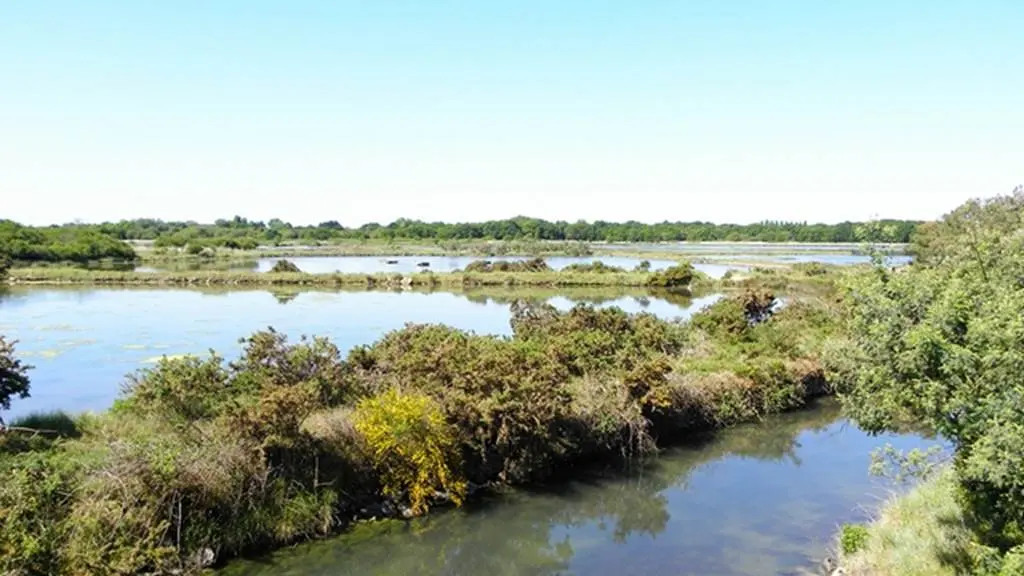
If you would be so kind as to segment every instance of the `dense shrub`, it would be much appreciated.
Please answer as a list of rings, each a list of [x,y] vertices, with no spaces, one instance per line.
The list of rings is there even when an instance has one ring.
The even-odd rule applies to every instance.
[[[626,271],[621,268],[608,265],[599,260],[588,263],[574,263],[564,267],[561,271],[572,273],[621,273]]]
[[[689,286],[693,280],[696,272],[690,263],[684,263],[654,273],[648,280],[648,285],[655,287],[673,288]]]
[[[365,438],[373,465],[378,472],[384,494],[395,499],[408,499],[413,513],[425,512],[436,491],[444,491],[455,504],[461,503],[466,491],[466,483],[461,477],[461,468],[454,433],[438,405],[430,397],[415,393],[403,393],[395,389],[390,389],[377,396],[360,400],[354,418],[355,429]]]
[[[343,360],[337,348],[323,338],[290,343],[271,329],[244,339],[241,356],[231,363],[216,355],[167,359],[130,377],[121,398],[109,413],[75,422],[75,435],[0,454],[0,570],[61,574],[193,571],[209,560],[328,533],[361,508],[383,500],[408,505],[411,514],[424,511],[438,498],[460,503],[470,482],[527,482],[546,478],[585,458],[632,458],[653,449],[659,437],[799,406],[811,391],[819,317],[794,305],[760,321],[742,338],[727,331],[663,321],[653,316],[581,305],[562,313],[548,305],[514,303],[511,337],[481,336],[442,326],[414,324],[390,333],[371,346],[356,348]]]
[[[25,227],[8,220],[0,220],[0,250],[11,259],[25,261],[68,261],[83,262],[100,259],[134,259],[136,255],[132,247],[122,241],[89,228],[81,227],[55,227],[35,228]]]
[[[1014,194],[985,201],[973,201],[950,213],[916,240],[917,264],[894,272],[883,266],[850,280],[848,287],[848,338],[831,346],[829,367],[845,394],[848,411],[865,427],[876,432],[895,427],[908,418],[924,423],[949,440],[956,449],[954,464],[964,511],[984,543],[1003,550],[1024,543],[1024,455],[1019,448],[1024,442],[1024,316],[1020,315],[1024,294],[1024,190],[1018,189]]]
[[[469,263],[465,268],[465,272],[546,272],[552,270],[543,258],[537,258],[520,261],[510,261],[502,260],[495,262],[487,260],[477,260]]]
[[[280,259],[282,260],[277,260],[269,272],[274,273],[300,273],[301,271],[297,265],[288,260]]]
[[[16,341],[7,341],[4,336],[0,334],[0,410],[8,410],[12,399],[28,397],[30,388],[28,372],[32,367],[25,364],[15,356],[15,347]],[[3,421],[0,417],[0,430],[3,426]]]

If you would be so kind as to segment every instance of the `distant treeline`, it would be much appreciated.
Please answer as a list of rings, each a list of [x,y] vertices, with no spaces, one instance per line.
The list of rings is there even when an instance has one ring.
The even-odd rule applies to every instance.
[[[446,223],[399,219],[387,225],[372,223],[350,229],[333,220],[313,226],[297,226],[275,219],[266,222],[250,220],[237,216],[229,220],[222,219],[210,224],[141,219],[99,224],[71,224],[38,228],[24,227],[9,221],[0,221],[0,249],[18,260],[73,260],[132,257],[131,248],[110,240],[152,240],[157,247],[222,247],[232,249],[248,249],[287,242],[322,242],[346,240],[419,240],[442,241],[473,240],[533,240],[632,242],[715,241],[810,242],[854,243],[866,241],[908,243],[919,221],[885,220],[866,223],[811,224],[800,222],[768,221],[746,225],[699,222],[667,222],[648,224],[632,221],[623,223],[550,221],[524,217],[478,223]]]
[[[336,221],[326,221],[314,226],[294,226],[275,218],[267,222],[249,220],[237,216],[230,220],[218,220],[213,224],[199,224],[192,222],[166,222],[158,220],[134,220],[98,225],[97,230],[119,238],[155,240],[166,245],[181,246],[196,238],[251,238],[261,243],[288,240],[372,239],[501,240],[518,240],[522,239],[627,242],[690,241],[835,242],[858,242],[866,240],[869,233],[877,233],[872,241],[908,243],[918,221],[886,220],[869,223],[812,224],[797,222],[764,222],[743,225],[700,222],[666,222],[651,224],[631,221],[623,223],[550,221],[524,217],[475,223],[449,223],[399,219],[387,225],[371,223],[354,228],[345,227]]]
[[[0,260],[10,259],[28,261],[68,261],[81,262],[109,258],[126,260],[135,258],[135,253],[131,246],[108,234],[101,232],[98,226],[59,226],[38,228],[23,226],[8,220],[0,220]]]

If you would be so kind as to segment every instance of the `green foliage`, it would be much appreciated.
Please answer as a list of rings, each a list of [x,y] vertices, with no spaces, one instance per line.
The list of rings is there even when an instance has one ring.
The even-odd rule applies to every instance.
[[[408,498],[413,512],[418,514],[426,512],[436,490],[444,490],[455,504],[461,503],[465,495],[466,483],[461,478],[455,433],[446,421],[440,408],[430,397],[420,394],[407,394],[391,388],[380,395],[360,400],[355,413],[355,428],[366,440],[374,467],[378,470],[384,494],[393,498]]]
[[[0,220],[0,252],[10,259],[22,261],[49,261],[53,262],[66,261],[83,262],[106,258],[130,260],[135,258],[135,253],[131,246],[120,240],[97,231],[96,227],[82,226],[69,226],[32,228],[20,225],[9,220]]]
[[[297,265],[288,260],[280,259],[282,260],[277,260],[269,272],[274,273],[300,273],[301,271]]]
[[[843,555],[851,555],[864,548],[868,538],[868,531],[867,527],[857,524],[844,524],[840,531],[840,548]]]
[[[237,216],[208,224],[141,219],[92,225],[70,224],[58,227],[29,229],[33,231],[88,231],[116,240],[154,240],[156,247],[183,247],[199,239],[207,245],[235,249],[252,249],[254,244],[271,245],[286,241],[314,244],[334,240],[432,240],[440,243],[470,240],[493,240],[531,242],[539,249],[544,242],[561,241],[577,243],[598,241],[621,242],[740,241],[787,242],[829,242],[850,243],[862,241],[904,243],[910,240],[919,222],[891,220],[869,223],[812,224],[789,222],[762,222],[748,225],[716,224],[701,222],[623,223],[550,221],[525,217],[475,223],[430,223],[402,218],[388,224],[368,223],[356,228],[346,228],[336,221],[327,221],[314,226],[296,226],[274,218],[266,223]],[[572,251],[581,256],[589,255],[589,247],[577,244]],[[0,231],[0,247],[4,237]]]
[[[954,466],[965,513],[986,544],[1005,550],[1024,542],[1024,444],[1024,316],[1020,314],[1024,293],[1024,191],[1020,188],[1011,195],[985,201],[971,201],[920,233],[914,250],[920,260],[909,268],[893,272],[883,268],[851,278],[847,290],[847,338],[835,344],[830,357],[830,371],[841,385],[850,414],[871,431],[891,430],[907,420],[921,422],[952,442],[955,449]]]
[[[25,364],[19,359],[15,357],[15,347],[16,341],[8,341],[0,334],[0,409],[5,410],[10,409],[11,400],[15,398],[25,398],[29,396],[30,383],[27,372],[33,367]],[[0,418],[0,425],[4,422]]]
[[[10,256],[4,251],[0,251],[0,284],[1,284],[7,281],[9,276],[9,272],[12,265],[12,260]]]
[[[672,288],[689,286],[695,277],[695,271],[693,267],[690,263],[683,263],[657,272],[652,275],[648,281],[648,285],[655,287],[659,287]]]
[[[465,272],[547,272],[551,270],[544,259],[538,257],[523,261],[503,261],[492,262],[488,260],[477,260],[470,263],[465,267]]]
[[[168,358],[129,377],[122,397],[109,413],[75,420],[73,431],[59,416],[33,417],[33,422],[66,430],[45,443],[18,445],[0,453],[0,570],[50,574],[157,573],[198,570],[207,549],[222,557],[327,534],[359,510],[387,497],[422,513],[443,492],[449,501],[461,503],[469,481],[519,483],[544,479],[587,459],[634,458],[654,449],[656,439],[796,407],[816,392],[810,383],[821,376],[815,361],[823,315],[814,304],[793,304],[750,327],[742,338],[729,332],[581,305],[566,312],[520,301],[513,304],[512,337],[483,336],[436,325],[410,325],[342,358],[336,347],[320,337],[291,344],[271,329],[246,338],[239,358],[229,363],[219,356]]]
[[[573,263],[563,268],[561,272],[574,273],[621,273],[626,271],[621,268],[607,265],[599,260],[588,263]]]

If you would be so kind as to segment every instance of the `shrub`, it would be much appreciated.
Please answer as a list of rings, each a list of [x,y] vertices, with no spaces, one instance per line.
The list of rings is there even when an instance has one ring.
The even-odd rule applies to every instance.
[[[301,271],[297,265],[288,260],[281,259],[277,261],[269,271],[271,273],[300,273]]]
[[[908,417],[935,430],[955,446],[954,466],[965,515],[980,534],[982,543],[1003,550],[1024,543],[1024,456],[1019,448],[1024,442],[1024,380],[1020,377],[1024,359],[1024,324],[1020,312],[1024,290],[1024,188],[1011,195],[984,201],[970,201],[931,227],[916,250],[921,262],[893,273],[879,261],[873,270],[850,278],[846,287],[847,338],[832,355],[835,373],[840,376],[847,409],[863,428],[876,432],[897,427]]]
[[[649,272],[651,268],[651,263],[647,260],[643,260],[634,268],[634,272],[640,272],[642,273]]]
[[[855,524],[846,524],[842,526],[840,533],[840,548],[843,555],[848,556],[854,554],[863,548],[867,541],[869,534],[867,527],[863,525]]]
[[[546,272],[552,270],[543,258],[536,257],[528,260],[518,261],[505,261],[505,260],[494,262],[487,260],[476,260],[468,264],[465,269],[465,272]]]
[[[562,268],[561,272],[580,273],[619,273],[626,272],[621,268],[608,265],[599,260],[588,263],[574,263]]]
[[[466,491],[466,484],[462,477],[456,449],[455,433],[446,421],[440,408],[431,398],[422,394],[400,392],[396,389],[391,389],[379,395],[360,401],[355,412],[355,427],[366,440],[373,464],[379,474],[384,494],[395,499],[408,497],[413,513],[424,513],[428,508],[429,501],[437,490],[444,490],[455,503],[461,503]]]
[[[694,268],[688,263],[684,263],[654,273],[647,281],[648,285],[656,287],[684,287],[690,285],[694,278],[695,274]]]
[[[32,366],[25,364],[15,356],[15,347],[16,341],[8,341],[0,334],[0,409],[9,410],[12,398],[25,398],[29,396],[30,383],[27,374]],[[0,429],[2,429],[3,421],[0,417]]]

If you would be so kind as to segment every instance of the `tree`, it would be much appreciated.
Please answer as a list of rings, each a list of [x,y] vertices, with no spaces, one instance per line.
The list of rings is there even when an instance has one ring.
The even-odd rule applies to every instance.
[[[984,541],[1003,550],[1024,542],[1024,426],[1024,317],[1020,312],[1024,296],[1024,191],[1019,188],[1011,195],[968,202],[916,237],[919,261],[909,269],[893,272],[882,266],[852,281],[847,290],[848,340],[835,346],[829,366],[845,397],[847,410],[866,429],[877,432],[896,428],[907,420],[924,423],[951,442],[956,450],[954,462],[961,500]]]
[[[12,398],[25,398],[29,396],[29,381],[27,373],[32,367],[23,363],[15,357],[14,352],[15,341],[8,342],[4,336],[0,335],[0,409],[9,410]],[[0,430],[4,425],[2,418],[0,418]]]

